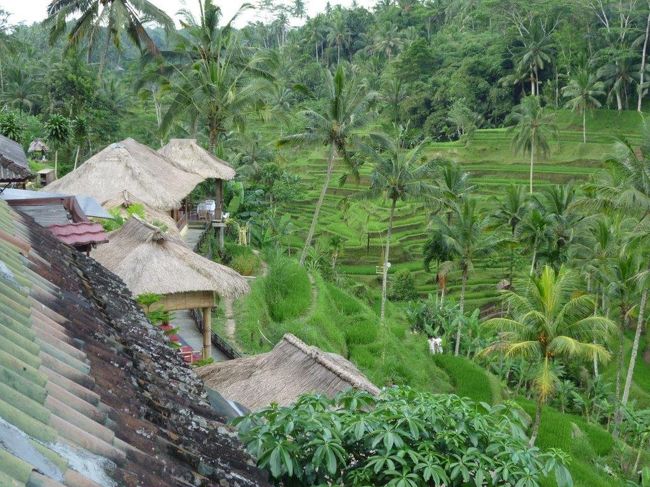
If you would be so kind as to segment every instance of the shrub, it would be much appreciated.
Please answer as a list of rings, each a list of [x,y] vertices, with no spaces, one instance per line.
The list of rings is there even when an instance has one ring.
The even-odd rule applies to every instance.
[[[295,318],[306,312],[311,302],[311,285],[306,270],[295,261],[281,258],[274,263],[264,281],[265,300],[271,317],[274,321],[281,322]]]
[[[543,452],[537,448],[529,448],[523,431],[527,421],[519,408],[511,404],[492,406],[480,404],[452,395],[436,395],[416,392],[408,388],[395,387],[382,392],[377,398],[364,391],[349,390],[330,399],[317,395],[303,395],[294,406],[288,407],[273,406],[235,421],[240,437],[258,461],[258,466],[268,469],[276,485],[293,486],[338,485],[355,486],[382,485],[416,487],[432,485],[504,485],[539,486],[539,481],[553,472],[559,487],[571,486],[571,477],[564,465],[566,456],[560,451]]]
[[[406,270],[397,272],[392,282],[389,297],[391,300],[402,301],[411,301],[417,299],[418,295],[415,286],[414,279],[410,271]]]

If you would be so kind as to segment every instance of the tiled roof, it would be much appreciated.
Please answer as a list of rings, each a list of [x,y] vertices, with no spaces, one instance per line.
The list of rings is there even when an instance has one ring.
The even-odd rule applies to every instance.
[[[52,487],[263,486],[268,485],[264,475],[244,451],[233,432],[211,406],[202,384],[176,351],[165,344],[162,333],[151,326],[121,280],[91,259],[56,240],[49,231],[11,209],[4,201],[0,201],[0,486],[35,485]]]
[[[76,223],[70,223],[63,225],[53,225],[48,228],[58,239],[70,245],[83,245],[104,243],[108,242],[108,238],[101,225],[96,223],[86,222],[80,222]]]
[[[21,145],[14,141],[4,136],[0,135],[0,181],[7,182],[12,182],[23,181],[34,176],[29,169],[27,159],[24,151]]]
[[[44,201],[43,204],[33,205],[23,205],[12,202],[11,206],[15,209],[31,217],[40,225],[46,227],[53,225],[66,225],[72,221],[71,215],[65,207],[62,201]]]

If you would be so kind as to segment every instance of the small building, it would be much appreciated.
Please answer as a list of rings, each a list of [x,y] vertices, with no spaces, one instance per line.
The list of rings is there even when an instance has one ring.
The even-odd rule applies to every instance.
[[[58,239],[82,252],[88,253],[92,247],[108,242],[107,236],[101,224],[90,221],[80,201],[84,204],[93,217],[103,218],[111,216],[103,212],[92,211],[100,205],[88,198],[46,193],[36,191],[13,189],[6,189],[1,196],[11,207],[34,220],[37,224],[50,230]]]
[[[29,168],[28,161],[22,146],[18,143],[4,136],[0,135],[0,184],[2,184],[0,191],[5,188],[11,186],[24,188],[27,181],[33,179],[34,175]]]
[[[39,138],[35,138],[30,144],[28,148],[28,154],[32,155],[33,158],[37,158],[41,160],[46,160],[48,151],[49,153],[49,148],[45,142]]]
[[[233,180],[236,174],[235,170],[227,163],[200,146],[195,139],[171,139],[168,144],[157,151],[174,163],[178,167],[186,172],[199,175],[204,179],[213,179],[215,188],[214,199],[202,203],[203,207],[211,216],[213,227],[218,228],[219,242],[223,249],[224,231],[225,227],[224,220],[224,195],[223,182]]]
[[[332,397],[338,393],[351,388],[361,389],[375,395],[381,391],[362,374],[354,364],[337,354],[324,352],[316,347],[310,346],[291,334],[285,334],[282,340],[269,352],[258,355],[217,363],[200,368],[197,372],[208,388],[216,389],[226,397],[254,411],[275,403],[281,406],[287,406],[293,403],[302,395],[308,393],[317,393]]]
[[[37,172],[37,180],[40,187],[44,187],[52,183],[55,179],[55,173],[53,168],[45,168],[47,169],[42,169]]]
[[[156,306],[166,311],[189,310],[197,309],[202,311],[203,345],[203,358],[209,358],[211,354],[212,339],[211,312],[217,297],[226,298],[236,298],[249,291],[249,286],[245,278],[234,270],[205,258],[192,251],[178,236],[164,232],[159,228],[133,216],[119,229],[109,235],[109,243],[93,250],[92,257],[121,278],[135,296],[149,293],[160,295],[162,299]]]
[[[56,487],[179,486],[270,487],[266,473],[258,469],[233,430],[225,423],[230,403],[215,399],[215,391],[206,391],[202,383],[165,340],[163,333],[153,328],[122,281],[92,259],[76,252],[29,218],[11,209],[5,201],[0,200],[0,417],[0,486],[34,485]]]
[[[75,170],[50,184],[47,190],[70,194],[84,194],[93,197],[103,205],[107,202],[121,198],[125,192],[137,198],[149,207],[166,213],[174,217],[178,227],[182,227],[187,220],[184,203],[186,196],[205,178],[197,174],[186,172],[162,155],[131,138],[112,144],[93,156]]]

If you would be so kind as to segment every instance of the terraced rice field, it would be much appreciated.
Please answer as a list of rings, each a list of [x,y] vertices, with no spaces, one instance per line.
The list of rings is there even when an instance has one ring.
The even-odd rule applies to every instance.
[[[346,169],[341,162],[336,170],[322,210],[317,232],[323,240],[336,234],[345,240],[345,248],[339,259],[341,270],[356,280],[376,286],[379,280],[375,269],[381,262],[388,215],[388,203],[384,201],[362,201],[354,197],[367,188],[371,167],[363,167],[359,182],[350,180],[341,188],[336,182]],[[557,113],[558,139],[551,143],[551,156],[546,160],[537,161],[535,169],[535,188],[539,189],[554,184],[585,181],[603,167],[603,162],[611,155],[616,136],[624,136],[633,143],[639,140],[640,116],[635,112],[616,113],[602,109],[588,118],[587,144],[583,143],[579,117],[565,110]],[[480,209],[488,214],[496,207],[500,196],[509,184],[528,185],[528,156],[512,154],[510,133],[504,129],[478,130],[471,143],[431,143],[426,149],[426,156],[455,160],[469,174],[480,199]],[[434,274],[425,272],[422,263],[422,248],[429,235],[429,221],[433,208],[421,203],[401,203],[397,206],[391,254],[391,274],[407,268],[414,275],[418,291],[424,295],[436,289]],[[283,210],[291,215],[298,230],[287,243],[299,249],[302,245],[325,174],[325,149],[318,147],[299,151],[293,149],[282,154],[288,167],[301,176],[306,187],[305,199]],[[496,284],[507,275],[509,253],[503,251],[477,261],[469,280],[467,308],[479,307],[494,301],[497,295]],[[459,274],[455,271],[449,278],[448,290],[451,297],[456,297],[460,288]],[[524,278],[527,263],[524,258],[520,258],[517,267],[521,270],[515,280]]]

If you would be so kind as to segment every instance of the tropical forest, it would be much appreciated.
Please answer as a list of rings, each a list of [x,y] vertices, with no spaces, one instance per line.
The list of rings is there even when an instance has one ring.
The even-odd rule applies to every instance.
[[[177,3],[152,0],[50,0],[33,23],[16,20],[12,1],[0,1],[0,133],[28,150],[31,171],[53,170],[54,179],[83,169],[85,162],[111,144],[130,138],[157,151],[174,139],[191,139],[237,171],[223,186],[224,234],[207,232],[198,243],[198,252],[246,277],[251,289],[235,299],[219,300],[212,311],[212,330],[247,360],[270,353],[289,333],[327,357],[341,357],[377,389],[353,388],[329,396],[311,388],[288,404],[269,403],[233,420],[230,427],[273,486],[426,486],[607,487],[650,486],[650,118],[650,2],[643,0],[378,0],[362,4],[299,0],[259,0],[232,11],[231,0],[189,0]],[[136,203],[102,224],[111,233],[148,214]],[[190,206],[213,196],[213,184],[204,180],[187,197]],[[151,186],[164,192],[163,183],[152,179]]]

